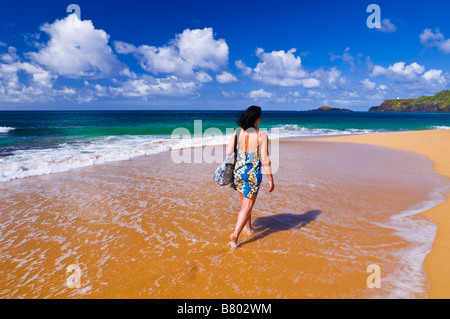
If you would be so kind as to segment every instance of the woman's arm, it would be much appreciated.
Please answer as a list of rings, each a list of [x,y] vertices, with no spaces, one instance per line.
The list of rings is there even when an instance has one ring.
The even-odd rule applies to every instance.
[[[271,164],[269,154],[269,140],[267,135],[264,131],[262,134],[261,149],[260,150],[261,158],[261,162],[268,177],[269,181],[269,192],[272,192],[274,189],[274,185],[273,176],[271,170]]]
[[[234,150],[235,138],[236,133],[235,131],[232,135],[232,136],[226,148],[226,155],[227,157],[233,154]]]

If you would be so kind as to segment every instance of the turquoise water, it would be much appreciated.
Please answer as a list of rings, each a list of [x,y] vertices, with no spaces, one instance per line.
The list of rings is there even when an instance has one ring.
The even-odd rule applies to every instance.
[[[197,132],[194,123],[201,120],[202,133],[209,128],[216,128],[224,133],[237,127],[236,122],[241,112],[229,111],[59,111],[55,112],[41,111],[8,112],[0,112],[0,181],[50,173],[117,160],[122,160],[138,156],[159,152],[186,145],[171,140],[171,136],[176,128],[187,128],[192,135]],[[342,112],[291,112],[263,111],[260,127],[269,130],[278,127],[279,137],[304,136],[322,136],[412,130],[450,129],[450,114],[398,113]],[[198,143],[205,144],[220,144],[226,142],[227,138],[205,137]]]

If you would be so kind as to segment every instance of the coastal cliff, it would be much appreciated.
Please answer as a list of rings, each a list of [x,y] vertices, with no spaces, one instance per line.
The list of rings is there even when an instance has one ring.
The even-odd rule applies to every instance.
[[[436,113],[450,113],[450,90],[446,90],[438,93],[432,96],[424,96],[414,99],[391,99],[384,101],[381,105],[370,108],[368,112],[413,112]]]

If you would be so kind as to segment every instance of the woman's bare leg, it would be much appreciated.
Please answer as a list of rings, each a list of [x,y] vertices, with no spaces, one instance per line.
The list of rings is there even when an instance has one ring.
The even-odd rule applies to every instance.
[[[253,205],[250,210],[250,212],[246,223],[244,229],[246,229],[247,234],[250,235],[252,234],[251,217],[251,211],[253,207]],[[245,198],[242,193],[238,192],[240,197],[241,205],[241,210],[245,209],[244,204],[244,200]]]
[[[253,231],[251,224],[251,211],[250,211],[247,221],[245,225],[246,230],[248,235],[251,235]]]
[[[246,224],[251,226],[251,222],[250,219],[251,215],[251,211],[256,201],[257,195],[256,193],[252,198],[248,199],[241,195],[241,209],[238,216],[238,220],[235,229],[234,233],[230,235],[230,239],[232,243],[232,246],[235,247],[238,243],[238,239],[241,232],[246,225]],[[251,229],[250,227],[249,230]]]
[[[253,201],[253,204],[251,208],[250,207],[250,212],[246,223],[244,228],[249,236],[250,235],[253,233],[253,230],[251,222],[251,214],[253,207],[255,203],[255,201]],[[246,208],[244,206],[244,200],[245,198],[242,193],[239,192],[241,203],[241,210]]]

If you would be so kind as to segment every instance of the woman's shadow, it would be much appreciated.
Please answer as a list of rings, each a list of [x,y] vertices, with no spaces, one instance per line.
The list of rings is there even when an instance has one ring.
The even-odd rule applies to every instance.
[[[292,229],[299,229],[307,225],[316,219],[318,215],[323,212],[319,210],[311,210],[307,212],[302,214],[281,213],[276,215],[259,217],[253,222],[253,225],[255,236],[240,244],[242,245],[250,243],[268,236],[272,234],[280,231],[284,231]]]

